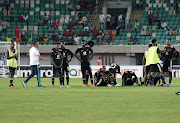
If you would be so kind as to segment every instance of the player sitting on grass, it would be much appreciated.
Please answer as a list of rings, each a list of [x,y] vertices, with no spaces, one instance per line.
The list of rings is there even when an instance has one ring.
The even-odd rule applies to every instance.
[[[122,80],[122,86],[133,85],[135,82],[137,86],[140,86],[140,83],[139,85],[138,79],[135,73],[131,71],[126,71],[123,73]]]
[[[51,54],[51,63],[53,66],[53,72],[52,83],[52,87],[54,87],[54,78],[57,71],[58,71],[59,75],[60,87],[63,87],[62,72],[62,66],[63,62],[62,51],[63,50],[59,49],[59,43],[58,43],[54,46],[56,47],[52,49]]]
[[[13,79],[15,71],[17,67],[17,60],[18,56],[17,51],[14,47],[14,43],[15,42],[11,41],[10,48],[6,51],[7,61],[7,66],[9,67],[10,75],[10,83],[9,87],[14,87],[13,83]]]

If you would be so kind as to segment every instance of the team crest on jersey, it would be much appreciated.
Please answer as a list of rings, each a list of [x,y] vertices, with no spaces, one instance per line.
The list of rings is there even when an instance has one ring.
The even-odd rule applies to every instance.
[[[67,56],[66,55],[63,51],[63,57]]]
[[[84,56],[88,54],[87,53],[86,51],[83,51],[83,54]]]

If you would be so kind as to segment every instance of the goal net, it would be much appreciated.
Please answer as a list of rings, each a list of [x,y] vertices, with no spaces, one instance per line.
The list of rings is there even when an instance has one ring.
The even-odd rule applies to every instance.
[[[11,42],[0,42],[0,77],[8,77],[9,75],[9,71],[7,66],[7,62],[5,61],[7,61],[6,56],[6,52],[9,47],[10,49],[10,46]],[[17,49],[17,45],[15,41],[14,44],[15,42],[15,49]]]

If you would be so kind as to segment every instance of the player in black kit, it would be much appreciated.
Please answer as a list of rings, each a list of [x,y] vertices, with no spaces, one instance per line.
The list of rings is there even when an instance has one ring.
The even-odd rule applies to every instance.
[[[61,42],[61,46],[60,50],[62,51],[63,61],[62,77],[63,84],[64,86],[64,73],[66,73],[67,86],[65,87],[69,87],[69,68],[68,70],[69,66],[69,63],[72,59],[73,58],[73,54],[70,50],[65,48],[65,42]],[[70,55],[70,59],[68,61],[68,55]]]
[[[139,82],[138,84],[138,79],[136,75],[133,71],[126,71],[123,73],[122,80],[122,84],[123,86],[126,85],[124,86],[129,85],[133,85],[135,82],[137,86],[140,86]]]
[[[75,56],[81,63],[81,69],[82,73],[83,83],[84,84],[83,87],[86,87],[86,69],[88,73],[89,73],[91,82],[92,85],[90,86],[95,87],[94,83],[93,82],[92,72],[90,66],[90,61],[93,57],[93,50],[88,46],[86,46],[86,43],[83,39],[82,41],[82,47],[78,48],[75,52]],[[76,55],[79,53],[80,54],[80,58]]]
[[[169,84],[163,83],[167,85],[167,86],[171,86],[172,76],[172,63],[179,55],[178,51],[172,46],[171,45],[171,39],[167,39],[166,43],[167,45],[164,49],[164,50],[168,50],[171,49],[170,52],[167,52],[163,54],[163,69],[162,67],[163,75],[165,72],[169,72]],[[164,79],[163,77],[162,81]]]
[[[56,47],[52,49],[51,56],[51,63],[53,66],[53,72],[52,83],[52,87],[54,87],[54,78],[57,71],[58,71],[59,75],[60,87],[64,87],[62,86],[63,82],[62,84],[62,78],[61,80],[62,76],[61,78],[62,74],[62,67],[63,61],[62,52],[59,48],[59,44],[58,43],[54,46]]]

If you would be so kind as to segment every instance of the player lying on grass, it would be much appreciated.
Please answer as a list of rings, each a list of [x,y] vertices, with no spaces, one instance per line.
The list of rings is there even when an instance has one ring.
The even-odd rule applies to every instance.
[[[129,86],[134,84],[135,82],[137,86],[141,86],[140,85],[138,81],[138,79],[136,75],[133,71],[126,71],[123,73],[122,80],[122,85],[125,86]]]
[[[102,66],[102,67],[99,71],[95,73],[94,77],[94,81],[96,86],[105,86],[112,87],[110,86],[115,85],[117,87],[121,86],[117,83],[117,82],[115,78],[113,73],[111,73],[108,69],[106,72],[106,66]]]

